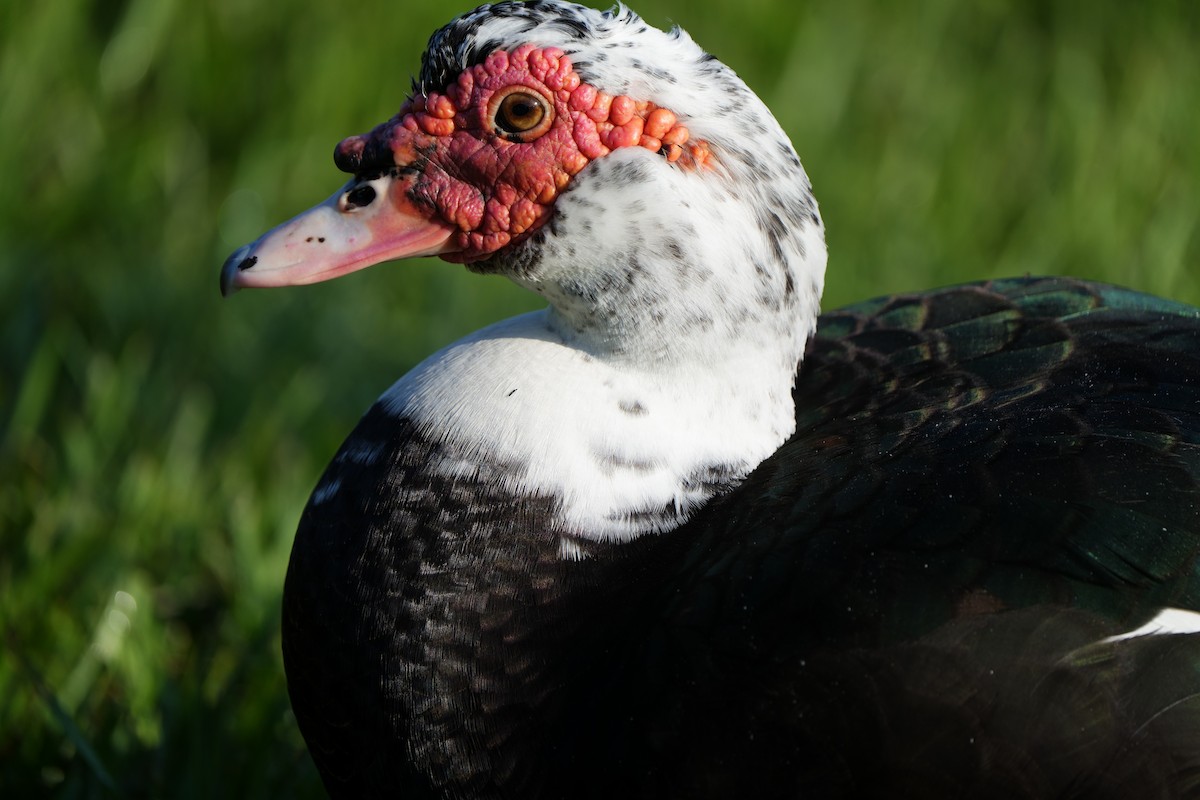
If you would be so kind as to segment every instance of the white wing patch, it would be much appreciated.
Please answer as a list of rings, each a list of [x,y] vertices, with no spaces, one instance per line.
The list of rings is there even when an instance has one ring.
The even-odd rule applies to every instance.
[[[1161,610],[1157,615],[1140,627],[1131,631],[1102,639],[1099,643],[1110,643],[1143,636],[1200,633],[1200,613],[1182,609],[1168,607]]]

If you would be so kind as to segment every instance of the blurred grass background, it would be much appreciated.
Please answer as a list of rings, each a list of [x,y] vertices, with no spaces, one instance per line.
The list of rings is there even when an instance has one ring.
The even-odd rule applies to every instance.
[[[388,117],[398,105],[429,32],[471,3],[267,3],[263,0],[51,0],[0,6],[0,696],[0,791],[7,797],[320,797],[320,788],[288,709],[277,635],[281,586],[294,527],[308,492],[337,445],[372,399],[424,354],[490,320],[538,305],[514,287],[437,261],[380,268],[316,287],[218,298],[216,271],[227,253],[276,222],[324,198],[343,181],[330,162],[333,143]],[[1144,3],[927,0],[923,2],[649,0],[633,6],[655,24],[679,23],[762,93],[792,134],[822,201],[831,249],[827,306],[883,293],[1001,275],[1064,273],[1116,282],[1196,303],[1200,298],[1200,6],[1189,0]]]

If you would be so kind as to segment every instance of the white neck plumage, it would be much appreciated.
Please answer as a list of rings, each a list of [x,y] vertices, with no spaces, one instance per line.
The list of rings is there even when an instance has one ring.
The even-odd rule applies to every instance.
[[[495,324],[436,353],[395,384],[383,398],[386,408],[419,424],[424,434],[446,444],[442,461],[429,467],[445,475],[488,477],[518,496],[542,495],[556,498],[556,531],[565,557],[579,557],[579,541],[624,540],[677,527],[715,494],[735,484],[782,443],[794,430],[792,387],[805,342],[814,328],[825,263],[823,232],[798,159],[759,186],[747,190],[735,168],[703,173],[676,169],[653,153],[633,148],[598,161],[558,200],[553,221],[523,259],[520,252],[502,272],[548,299],[552,308]],[[753,192],[768,205],[747,203],[745,192]]]

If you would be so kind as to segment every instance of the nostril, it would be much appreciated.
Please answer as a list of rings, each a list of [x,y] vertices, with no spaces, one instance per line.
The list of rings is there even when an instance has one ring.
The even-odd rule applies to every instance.
[[[349,192],[346,198],[346,204],[347,210],[366,206],[373,202],[376,196],[374,188],[368,185],[360,185]]]

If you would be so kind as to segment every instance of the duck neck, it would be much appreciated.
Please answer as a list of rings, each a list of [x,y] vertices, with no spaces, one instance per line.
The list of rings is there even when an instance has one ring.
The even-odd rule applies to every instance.
[[[384,398],[387,409],[444,442],[446,457],[429,469],[472,476],[482,463],[504,463],[503,483],[517,495],[552,497],[564,556],[579,556],[578,542],[625,540],[676,528],[715,495],[731,487],[782,444],[794,429],[793,383],[806,340],[814,329],[825,261],[823,233],[801,169],[758,187],[759,203],[747,203],[734,188],[745,180],[730,174],[700,174],[677,169],[653,153],[618,151],[597,162],[558,200],[552,223],[501,262],[474,267],[502,273],[549,300],[550,309],[493,325],[437,353],[398,382]],[[755,208],[775,199],[782,205],[764,224]],[[655,222],[651,209],[671,209],[673,219]],[[660,201],[654,208],[639,198],[646,190]],[[642,187],[634,197],[621,192],[628,186]],[[798,189],[784,195],[785,177]]]
[[[822,226],[799,160],[766,182],[738,173],[737,164],[703,173],[675,168],[651,153],[621,151],[595,163],[558,201],[553,219],[542,236],[521,249],[503,271],[517,283],[543,296],[550,303],[552,322],[565,340],[592,356],[626,368],[699,374],[725,361],[745,360],[745,371],[776,372],[790,384],[819,312],[826,257]],[[749,182],[753,190],[738,189]]]

